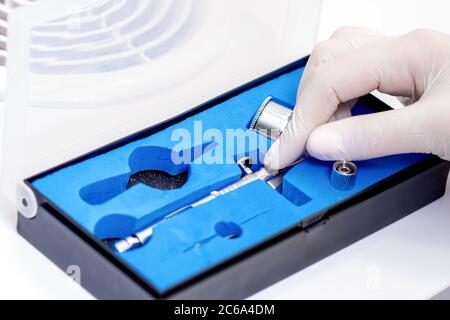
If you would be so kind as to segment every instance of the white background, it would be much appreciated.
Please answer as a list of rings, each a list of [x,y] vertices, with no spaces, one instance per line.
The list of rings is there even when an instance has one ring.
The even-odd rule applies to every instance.
[[[389,298],[425,299],[432,296],[450,285],[450,196],[446,196],[408,217],[355,244],[255,295],[254,298],[268,299],[325,298]],[[77,285],[33,247],[18,236],[15,230],[15,216],[0,214],[0,298],[81,299],[92,298],[89,294]],[[429,27],[450,33],[450,25],[448,21],[449,3],[444,0],[412,1],[400,0],[392,1],[324,0],[319,35],[320,40],[326,39],[337,26],[344,25],[357,25],[375,28],[391,34],[406,32],[417,27]]]
[[[337,1],[329,0],[323,0],[322,14],[319,32],[319,40],[324,40],[328,38],[337,27],[344,25],[354,25],[377,29],[388,34],[401,34],[417,28],[430,28],[444,32],[450,33],[450,22],[448,14],[450,7],[449,1],[443,0],[397,0],[393,1],[385,0],[341,0]]]

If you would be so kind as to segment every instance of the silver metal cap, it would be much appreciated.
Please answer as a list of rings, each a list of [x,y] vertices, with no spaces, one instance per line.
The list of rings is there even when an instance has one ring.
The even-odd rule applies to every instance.
[[[264,101],[254,116],[250,125],[250,129],[256,131],[272,140],[277,140],[285,128],[288,124],[292,117],[292,110],[287,103],[285,103],[273,97],[269,96]]]

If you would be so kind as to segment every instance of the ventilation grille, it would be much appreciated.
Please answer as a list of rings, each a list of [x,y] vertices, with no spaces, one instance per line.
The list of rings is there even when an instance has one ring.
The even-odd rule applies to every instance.
[[[25,5],[38,0],[0,0],[0,65],[5,67],[6,59],[7,38],[8,26],[8,15],[10,11],[17,7]]]
[[[31,43],[31,69],[34,73],[51,75],[58,74],[78,74],[101,73],[119,70],[147,63],[156,59],[174,47],[187,36],[195,19],[193,19],[193,0],[103,0],[94,6],[87,8],[72,8],[65,17],[33,28]]]

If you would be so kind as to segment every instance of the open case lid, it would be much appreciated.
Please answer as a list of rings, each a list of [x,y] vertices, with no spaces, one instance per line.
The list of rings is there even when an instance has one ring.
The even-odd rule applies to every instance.
[[[13,11],[9,17],[6,104],[2,167],[2,193],[14,202],[16,184],[25,178],[137,131],[173,117],[238,86],[308,54],[315,42],[321,1],[301,0],[213,0],[39,0],[27,6]]]

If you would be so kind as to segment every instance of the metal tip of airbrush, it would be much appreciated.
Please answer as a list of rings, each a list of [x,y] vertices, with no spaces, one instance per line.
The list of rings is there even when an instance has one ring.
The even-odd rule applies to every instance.
[[[130,243],[125,239],[121,239],[112,244],[113,249],[118,252],[121,253],[123,253],[129,250],[131,247]]]
[[[118,252],[120,253],[124,253],[132,249],[141,245],[141,244],[140,240],[134,235],[132,235],[125,238],[115,241],[112,245],[113,249]]]

